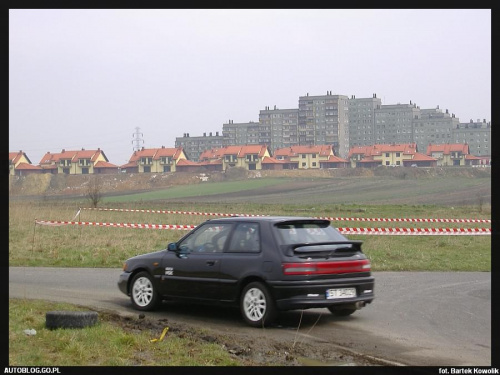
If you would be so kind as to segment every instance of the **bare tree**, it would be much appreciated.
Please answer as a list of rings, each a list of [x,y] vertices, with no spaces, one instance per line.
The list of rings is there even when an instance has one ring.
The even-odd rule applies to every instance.
[[[102,192],[103,184],[101,179],[100,176],[95,176],[95,175],[90,177],[87,187],[87,194],[86,194],[92,205],[92,207],[96,208],[102,197]]]

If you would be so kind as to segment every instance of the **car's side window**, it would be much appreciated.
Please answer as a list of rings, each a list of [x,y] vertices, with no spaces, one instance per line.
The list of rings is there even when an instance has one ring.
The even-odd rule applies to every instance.
[[[228,224],[206,224],[180,243],[179,247],[183,253],[199,253],[222,252],[224,248],[227,237],[232,225]]]
[[[243,223],[238,225],[235,229],[233,234],[228,248],[228,252],[260,252],[260,234],[259,225],[256,223]]]

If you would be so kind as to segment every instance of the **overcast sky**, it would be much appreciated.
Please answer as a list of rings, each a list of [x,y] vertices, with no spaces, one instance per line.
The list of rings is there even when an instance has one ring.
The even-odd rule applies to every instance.
[[[139,126],[145,148],[174,147],[176,138],[186,133],[195,136],[222,131],[222,123],[258,122],[259,111],[268,106],[282,109],[297,108],[299,96],[333,94],[367,98],[376,93],[383,105],[412,102],[421,108],[446,108],[463,122],[482,120],[491,121],[491,9],[371,9],[364,10],[314,9],[217,9],[211,10],[147,9],[9,9],[9,151],[24,151],[35,166],[46,152],[101,148],[112,164],[126,164],[133,152],[134,131]]]

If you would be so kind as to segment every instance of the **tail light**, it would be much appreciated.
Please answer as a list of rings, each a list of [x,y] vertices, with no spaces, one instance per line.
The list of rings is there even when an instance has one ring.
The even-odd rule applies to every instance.
[[[283,263],[282,267],[284,275],[313,275],[336,274],[350,273],[365,272],[369,272],[371,269],[371,263],[367,258],[362,260],[343,261],[331,262],[316,262],[294,263]]]

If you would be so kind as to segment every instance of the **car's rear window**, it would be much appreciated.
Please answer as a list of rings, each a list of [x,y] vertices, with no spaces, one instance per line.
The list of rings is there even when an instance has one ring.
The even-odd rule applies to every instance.
[[[345,241],[346,238],[326,222],[286,222],[288,223],[278,224],[275,226],[282,244],[286,245],[310,243],[319,243],[335,241]]]

